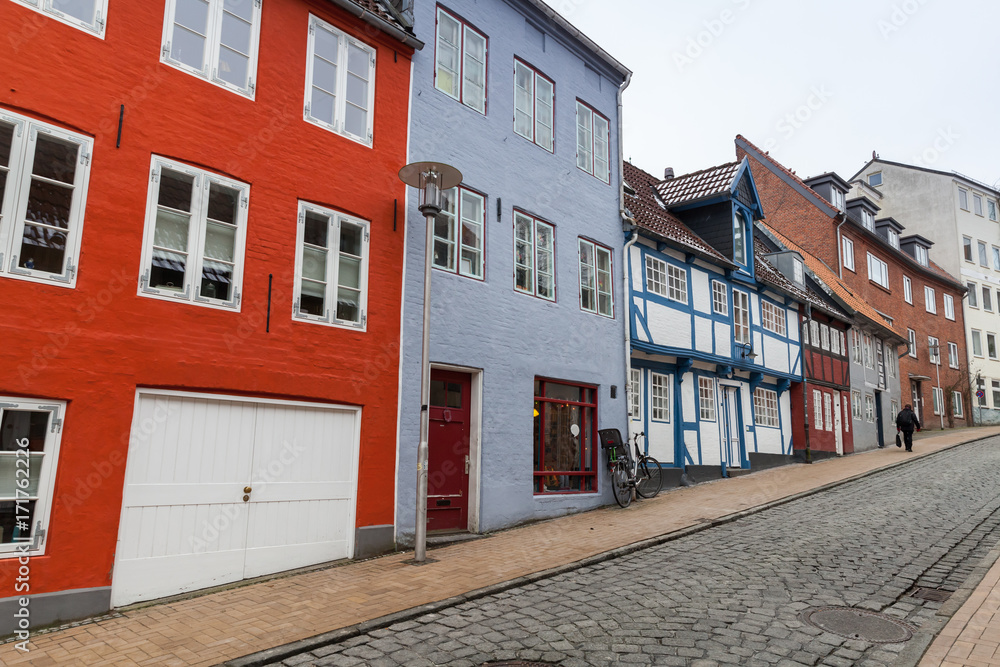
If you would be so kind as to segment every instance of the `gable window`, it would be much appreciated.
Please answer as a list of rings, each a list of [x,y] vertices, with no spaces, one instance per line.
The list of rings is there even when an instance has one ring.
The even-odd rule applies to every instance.
[[[978,308],[978,286],[972,282],[968,282],[967,285],[968,305],[972,308]]]
[[[982,285],[982,304],[983,310],[987,311],[992,312],[992,291],[990,287],[986,285]]]
[[[669,421],[670,417],[669,398],[669,377],[658,373],[651,373],[650,396],[650,404],[651,418],[655,421]]]
[[[667,264],[663,261],[648,255],[645,260],[646,272],[646,290],[655,294],[662,296],[667,296],[667,279],[666,274],[667,268]]]
[[[965,260],[969,262],[973,262],[972,249],[972,239],[967,236],[963,236],[963,255]]]
[[[373,116],[375,81],[375,50],[315,16],[310,16],[308,48],[305,120],[369,146],[373,139]]]
[[[597,440],[598,391],[596,387],[544,380],[536,377],[534,384],[534,412],[533,473],[535,494],[597,492],[596,460],[598,451]]]
[[[908,303],[912,305],[913,304],[912,295],[912,285],[911,281],[909,277],[903,276],[904,296],[904,300]]]
[[[846,206],[845,199],[845,194],[843,191],[836,188],[832,188],[832,192],[834,201],[833,202],[836,208],[841,211],[845,211]]]
[[[953,403],[953,410],[955,418],[964,418],[964,402],[962,393],[958,391],[952,391]]]
[[[733,234],[734,252],[734,262],[743,265],[747,265],[747,239],[746,241],[747,231],[746,218],[742,210],[738,209],[735,213],[734,218]]]
[[[59,452],[61,430],[53,423],[65,414],[66,404],[49,400],[0,397],[0,497],[0,555],[43,555],[53,497],[53,487]]]
[[[105,18],[107,14],[107,0],[50,0],[42,2],[38,0],[13,0],[18,3],[41,12],[59,21],[95,34],[99,37],[103,38],[105,30]]]
[[[668,291],[667,295],[669,299],[686,304],[688,303],[687,282],[687,273],[685,269],[672,265],[667,266],[668,282]]]
[[[909,339],[908,350],[909,356],[915,358],[917,357],[916,348],[916,335],[914,329],[908,329],[908,341]]]
[[[958,347],[956,343],[948,342],[948,347],[949,367],[954,368],[959,368],[959,364]]]
[[[970,331],[973,355],[980,358],[984,357],[983,352],[981,331],[973,329]]]
[[[521,61],[514,59],[514,131],[521,136],[549,151],[553,152],[554,122],[554,82]]]
[[[955,321],[954,296],[946,294],[943,297],[944,305],[945,317],[950,320]]]
[[[865,417],[866,421],[870,423],[874,423],[875,419],[875,413],[874,396],[871,394],[865,394]]]
[[[634,421],[641,419],[641,381],[642,373],[640,369],[631,368],[630,375],[631,380],[629,388],[630,408],[630,415]]]
[[[851,396],[852,406],[852,417],[858,420],[862,420],[861,395],[861,391],[852,390]]]
[[[482,114],[486,114],[487,37],[442,8],[438,7],[437,14],[437,30],[435,54],[435,84],[436,88],[456,100]]]
[[[784,308],[761,299],[762,315],[762,327],[767,330],[782,336],[786,335],[786,316]],[[829,334],[827,329],[824,339],[828,341]],[[823,347],[828,350],[828,344]]]
[[[987,205],[988,212],[988,216],[991,221],[997,221],[997,203],[992,200],[988,200]]]
[[[582,310],[608,317],[613,317],[612,272],[612,258],[611,251],[607,248],[581,238],[579,242],[580,270],[580,304]]]
[[[973,195],[974,211],[975,215],[983,216],[983,201],[981,196],[976,194]]]
[[[442,192],[442,208],[435,218],[432,263],[435,268],[482,280],[484,276],[484,254],[483,249],[485,210],[485,197],[464,187],[457,187]]]
[[[887,289],[889,285],[888,268],[887,263],[868,252],[868,269],[869,279],[879,285]]]
[[[861,212],[862,223],[864,227],[870,231],[874,231],[874,219],[872,213],[866,209],[862,209]]]
[[[800,284],[804,284],[804,270],[802,261],[797,259],[793,259],[793,276],[796,283]]]
[[[699,415],[701,420],[706,421],[715,421],[716,417],[715,400],[715,387],[714,380],[709,377],[699,377],[698,383],[699,391]]]
[[[297,244],[294,318],[308,321],[341,326],[364,327],[366,323],[367,276],[369,223],[339,212],[300,202]]]
[[[713,298],[713,312],[722,315],[728,315],[728,294],[726,284],[720,281],[712,280]]]
[[[554,226],[520,212],[515,210],[515,290],[552,301],[556,301],[554,258]]]
[[[760,426],[770,427],[779,428],[779,418],[777,392],[770,390],[761,388],[757,388],[754,392],[754,419],[756,424]]]
[[[968,193],[966,189],[959,188],[958,192],[959,194],[959,204],[961,209],[967,211],[969,210],[968,199]]]
[[[49,282],[74,287],[89,177],[92,140],[0,109],[0,275],[41,282]]]
[[[232,91],[253,98],[255,90],[254,78],[256,73],[260,23],[261,3],[238,0],[167,0],[161,54],[161,61]]]
[[[577,99],[576,110],[577,136],[577,167],[606,183],[610,183],[609,148],[609,121],[602,115],[581,101]]]
[[[736,342],[743,344],[750,342],[750,322],[749,299],[748,294],[739,290],[733,290],[734,337]]]
[[[925,310],[929,313],[936,314],[936,297],[935,290],[929,286],[925,286]]]
[[[849,270],[853,271],[855,270],[854,249],[853,241],[847,236],[842,237],[843,255],[843,266]]]
[[[928,266],[929,262],[928,250],[925,246],[915,245],[915,257],[919,264],[923,266]]]
[[[142,263],[142,273],[139,294],[172,300],[181,300],[209,306],[239,308],[249,192],[249,185],[163,158],[154,157],[147,206]]]
[[[940,351],[938,338],[934,337],[928,336],[928,350],[930,363],[936,365],[940,365]]]
[[[868,184],[873,187],[882,186],[882,172],[876,172],[868,176]]]
[[[979,264],[984,267],[988,267],[989,265],[987,257],[987,248],[986,243],[982,241],[977,241]],[[918,248],[921,246],[917,246]]]
[[[896,249],[900,249],[899,238],[899,233],[893,229],[887,229],[887,238],[890,245]]]

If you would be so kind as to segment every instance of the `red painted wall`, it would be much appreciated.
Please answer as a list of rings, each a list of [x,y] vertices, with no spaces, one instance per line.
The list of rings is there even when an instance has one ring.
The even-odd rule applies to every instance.
[[[0,277],[0,394],[68,401],[45,556],[32,558],[31,593],[109,585],[119,522],[128,438],[137,386],[346,403],[363,406],[357,525],[393,524],[403,224],[393,231],[393,203],[406,195],[396,173],[405,162],[411,49],[322,0],[263,2],[255,100],[250,100],[159,62],[165,2],[152,2],[112,2],[104,41],[12,2],[0,2],[0,24],[6,27],[0,45],[0,106],[95,138],[76,289],[69,289]],[[174,158],[251,184],[242,305],[239,313],[136,296],[151,155]],[[297,205],[300,198],[371,220],[367,333],[291,320]],[[308,18],[310,11],[376,48],[374,148],[365,147],[303,121]],[[0,591],[11,591],[16,559],[0,561]],[[274,274],[270,333],[265,332],[268,274]],[[126,106],[121,148],[115,149],[119,104]]]

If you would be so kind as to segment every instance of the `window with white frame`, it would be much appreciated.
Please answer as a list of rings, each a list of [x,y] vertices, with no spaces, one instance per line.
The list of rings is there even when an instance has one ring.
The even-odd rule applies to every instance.
[[[670,417],[670,411],[669,398],[670,394],[669,387],[669,377],[655,372],[650,374],[650,416],[655,421],[669,421]]]
[[[887,263],[868,252],[867,256],[868,260],[868,271],[869,279],[879,285],[887,289],[889,285],[888,268]]]
[[[853,362],[860,364],[863,362],[862,353],[862,343],[861,334],[858,329],[854,328],[852,331],[852,354]]]
[[[865,417],[866,421],[870,423],[874,423],[875,419],[875,413],[874,396],[871,394],[865,394]]]
[[[596,244],[588,240],[580,238],[579,243],[580,294],[580,306],[582,310],[608,317],[613,317],[612,253],[608,248]]]
[[[799,284],[804,284],[804,269],[802,261],[793,257],[793,273],[794,281]]]
[[[845,235],[842,240],[843,267],[854,272],[855,269],[854,248],[853,241]]]
[[[261,12],[261,3],[244,0],[167,0],[161,51],[161,61],[230,90],[250,97],[254,97]]]
[[[737,209],[734,215],[733,228],[733,236],[734,260],[737,264],[746,265],[748,261],[747,234],[748,236],[746,216],[742,210]]]
[[[977,376],[976,387],[977,385],[977,390],[981,390],[983,392],[982,395],[977,397],[977,401],[980,407],[987,407],[987,397],[985,389],[986,385],[986,379]]]
[[[953,391],[952,393],[954,418],[964,418],[964,402],[962,393],[958,391]]]
[[[609,140],[609,121],[602,115],[581,101],[577,99],[576,110],[577,136],[577,167],[606,183],[610,183]]]
[[[305,120],[369,146],[373,140],[373,118],[375,82],[375,50],[370,46],[348,35],[332,25],[314,16],[310,16],[308,48]]]
[[[957,344],[952,342],[948,342],[949,367],[954,368],[959,368],[959,357],[958,348]]]
[[[836,188],[832,188],[833,202],[837,209],[843,212],[846,208],[845,194],[843,191]]]
[[[987,354],[990,359],[997,359],[997,351],[996,334],[994,333],[987,332],[986,336],[987,348]]]
[[[870,231],[874,231],[874,218],[872,213],[866,209],[861,209],[861,218],[863,226]]]
[[[971,237],[965,236],[963,238],[963,254],[965,261],[973,262],[972,247],[972,241]]]
[[[90,159],[93,143],[91,139],[0,109],[0,275],[28,280],[75,286],[90,169]]]
[[[105,31],[105,18],[107,14],[107,0],[50,0],[46,1],[32,0],[13,0],[16,2],[43,13],[62,22],[92,33],[103,39]]]
[[[845,394],[843,397],[843,427],[845,432],[850,432],[851,417],[849,408],[848,403],[848,398]],[[838,403],[840,402],[838,399]]]
[[[992,312],[992,291],[990,287],[986,285],[982,285],[982,308],[986,311]]]
[[[988,267],[987,246],[985,242],[981,241],[977,241],[979,264],[984,267]]]
[[[824,414],[825,430],[829,432],[833,429],[832,399],[831,394],[825,392],[823,393],[824,407]]]
[[[802,344],[805,345],[810,344],[809,326],[809,322],[805,316],[802,316],[802,335]]]
[[[981,196],[977,194],[973,194],[974,213],[979,216],[983,216],[983,200]]]
[[[57,466],[62,429],[60,425],[67,405],[63,402],[15,397],[0,397],[0,555],[40,555],[44,553],[45,541],[53,498],[53,485]]]
[[[780,427],[779,418],[777,393],[774,391],[757,387],[754,392],[754,416],[755,422],[758,426],[771,427]]]
[[[852,409],[852,418],[860,420],[863,418],[861,403],[861,391],[851,391]]]
[[[968,197],[968,191],[959,187],[958,193],[959,195],[959,205],[961,209],[967,211],[969,210]]]
[[[923,246],[917,245],[914,247],[915,251],[915,257],[918,263],[926,267],[929,263],[928,249]]]
[[[898,362],[894,348],[887,343],[884,346],[884,357],[886,361],[886,366],[887,372],[890,377],[895,377],[896,373],[896,365]]]
[[[820,323],[814,319],[810,321],[810,326],[812,345],[817,348],[821,347]]]
[[[462,187],[456,187],[442,192],[442,206],[434,221],[434,231],[432,264],[435,268],[480,280],[484,278],[484,240],[485,196]]]
[[[841,353],[841,340],[839,332],[835,329],[831,327],[830,329],[831,339],[830,351],[834,354],[839,356]]]
[[[784,308],[761,298],[762,318],[762,327],[767,330],[782,336],[786,336],[786,314]],[[824,349],[829,349],[827,345]]]
[[[972,282],[968,282],[967,285],[968,303],[969,307],[974,308],[978,308],[978,288],[977,284]]]
[[[726,284],[720,281],[712,280],[713,302],[713,312],[722,315],[728,315],[728,292]]]
[[[667,266],[668,289],[667,295],[669,299],[687,304],[688,303],[687,280],[687,273],[685,269],[671,264]]]
[[[655,294],[662,296],[667,296],[667,266],[666,262],[650,256],[646,256],[645,260],[646,276],[646,290]]]
[[[515,264],[515,290],[552,301],[556,301],[554,242],[554,226],[515,210],[515,242],[514,246]]]
[[[929,313],[936,314],[936,297],[935,290],[929,286],[925,286],[925,310]]]
[[[982,340],[981,331],[973,329],[970,332],[972,344],[972,351],[974,356],[982,358],[984,356],[983,353]]]
[[[992,404],[994,408],[1000,408],[1000,381],[996,380],[991,380],[992,396]]]
[[[899,402],[894,399],[890,401],[891,416],[893,421],[900,411],[899,406]]]
[[[553,81],[519,59],[514,60],[514,132],[552,153],[554,149],[554,85]]]
[[[747,293],[733,289],[734,338],[736,342],[742,344],[749,343],[751,339],[749,297]]]
[[[955,321],[954,297],[952,295],[944,294],[943,297],[945,317],[950,320]]]
[[[820,324],[821,344],[822,349],[826,351],[831,351],[830,336],[830,331],[829,327],[825,324]]]
[[[883,181],[882,176],[882,172],[876,172],[868,175],[868,184],[873,187],[881,186]]]
[[[994,270],[1000,271],[1000,249],[996,246],[991,246],[992,253],[993,267]]]
[[[938,338],[930,336],[928,336],[928,354],[930,363],[936,365],[940,365],[940,351]]]
[[[912,285],[911,280],[908,276],[903,276],[904,300],[909,304],[913,305],[912,290]]]
[[[715,421],[716,417],[716,413],[715,388],[714,379],[710,377],[699,377],[698,383],[699,391],[699,411],[700,419],[704,421]]]
[[[295,302],[293,316],[297,319],[339,326],[362,327],[366,325],[367,277],[368,269],[369,222],[328,209],[300,202],[298,221]]]
[[[153,157],[148,199],[139,294],[212,306],[238,308],[240,303],[249,190],[249,185],[164,158]]]
[[[642,371],[633,367],[630,371],[629,397],[630,399],[630,415],[634,421],[641,419],[641,389]]]
[[[486,115],[486,101],[487,57],[488,41],[485,35],[438,6],[437,13],[437,30],[435,50],[435,87],[449,96],[482,114]]]
[[[873,369],[875,368],[875,352],[873,346],[873,339],[869,334],[865,333],[863,336],[864,346],[863,344],[864,356],[864,365],[866,368]]]
[[[823,416],[822,393],[821,391],[814,389],[813,392],[813,414],[814,430],[822,430],[823,426]]]
[[[943,393],[941,388],[937,387],[932,387],[932,392],[933,414],[938,415],[942,414]]]
[[[890,245],[898,250],[900,247],[900,240],[899,233],[894,229],[886,229],[887,233],[887,238]]]
[[[988,216],[991,221],[997,221],[998,218],[997,213],[997,203],[993,200],[988,200],[987,204],[988,212]]]
[[[917,357],[916,344],[916,335],[914,329],[907,329],[908,333],[908,352],[909,356],[915,358]]]

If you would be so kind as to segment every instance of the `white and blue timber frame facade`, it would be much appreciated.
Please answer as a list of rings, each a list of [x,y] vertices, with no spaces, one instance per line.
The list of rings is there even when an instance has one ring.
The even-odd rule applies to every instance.
[[[794,286],[754,251],[753,221],[764,217],[746,161],[660,182],[629,164],[625,168],[627,203],[634,223],[626,268],[629,298],[630,374],[630,432],[645,431],[648,452],[663,464],[684,470],[693,481],[724,476],[758,466],[787,461],[794,451],[789,387],[803,379],[798,309]]]

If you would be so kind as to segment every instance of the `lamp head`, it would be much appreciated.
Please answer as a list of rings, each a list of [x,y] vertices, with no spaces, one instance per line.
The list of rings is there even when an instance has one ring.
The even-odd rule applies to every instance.
[[[425,215],[436,215],[442,209],[442,192],[458,185],[462,180],[462,174],[457,168],[438,162],[416,162],[404,166],[399,172],[399,178],[405,183],[420,190],[419,210]]]

